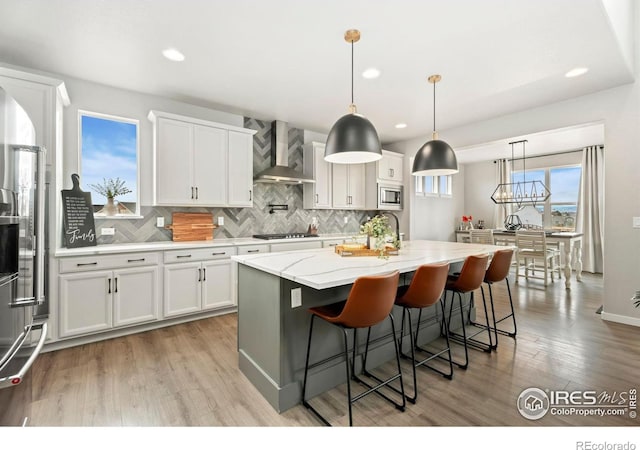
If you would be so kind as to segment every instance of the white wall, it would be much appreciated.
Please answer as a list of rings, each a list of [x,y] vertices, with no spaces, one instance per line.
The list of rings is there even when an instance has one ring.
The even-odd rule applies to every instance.
[[[141,205],[148,205],[152,204],[153,138],[153,127],[147,116],[150,110],[158,110],[243,127],[243,116],[205,108],[156,96],[130,91],[72,78],[63,77],[72,103],[64,111],[63,187],[67,189],[71,187],[71,173],[79,173],[78,120],[78,110],[107,114],[139,120],[139,167],[140,173],[139,186]]]

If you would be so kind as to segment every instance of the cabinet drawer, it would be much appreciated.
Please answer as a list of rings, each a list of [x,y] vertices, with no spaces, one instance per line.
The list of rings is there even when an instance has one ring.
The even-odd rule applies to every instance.
[[[164,263],[170,263],[185,262],[209,260],[227,259],[236,254],[236,250],[235,247],[209,247],[211,248],[199,249],[195,249],[173,250],[164,252]]]
[[[322,243],[318,240],[314,240],[311,242],[307,241],[303,242],[295,242],[279,243],[271,244],[270,247],[271,252],[291,251],[298,250],[317,249],[322,248]]]
[[[157,265],[159,261],[159,253],[128,253],[126,254],[72,257],[60,259],[59,264],[59,273],[65,273],[80,272],[97,270],[123,268],[140,266]]]
[[[344,239],[334,239],[332,240],[324,240],[322,243],[323,248],[330,247],[335,247],[335,246],[344,244]]]
[[[239,246],[238,249],[238,255],[252,254],[263,253],[268,253],[269,251],[269,245],[265,244],[261,245],[255,245]]]

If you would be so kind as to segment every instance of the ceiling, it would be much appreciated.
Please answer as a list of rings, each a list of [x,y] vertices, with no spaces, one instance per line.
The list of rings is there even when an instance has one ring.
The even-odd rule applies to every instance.
[[[630,0],[324,0],[317,2],[286,0],[4,0],[0,1],[0,61],[174,99],[267,120],[284,120],[292,126],[326,134],[337,118],[346,113],[350,100],[351,47],[342,39],[346,29],[358,28],[363,36],[355,46],[355,101],[359,111],[373,122],[384,143],[430,135],[433,128],[433,87],[425,81],[429,74],[443,75],[436,89],[436,124],[439,131],[633,82],[630,60],[625,50],[624,31],[617,28],[622,15],[611,9],[611,4],[630,4]],[[160,53],[167,47],[177,47],[187,58],[179,63],[168,61]],[[589,73],[571,80],[563,75],[576,66],[589,67]],[[381,77],[371,80],[360,77],[361,71],[372,66],[381,70]],[[393,126],[401,121],[409,125],[400,131]]]

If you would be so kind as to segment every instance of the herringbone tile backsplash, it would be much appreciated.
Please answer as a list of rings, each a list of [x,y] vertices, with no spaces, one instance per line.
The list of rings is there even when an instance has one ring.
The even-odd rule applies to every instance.
[[[305,232],[314,217],[318,219],[320,234],[338,233],[355,234],[359,229],[359,224],[373,212],[338,210],[303,210],[303,187],[299,185],[264,184],[259,183],[254,186],[254,206],[250,208],[197,208],[157,207],[141,206],[141,215],[145,218],[136,220],[116,219],[96,219],[96,228],[111,227],[116,229],[115,236],[99,236],[98,244],[167,241],[172,240],[171,231],[156,226],[156,217],[164,217],[167,224],[171,221],[172,212],[210,212],[215,218],[224,216],[224,225],[215,230],[214,238],[250,237],[254,234]],[[250,118],[244,118],[244,127],[257,130],[253,143],[253,167],[254,175],[269,167],[271,163],[271,122]],[[289,165],[302,173],[303,161],[302,145],[304,133],[302,129],[289,128],[288,134],[289,150]],[[288,204],[288,210],[269,213],[269,204]],[[343,223],[346,216],[348,223]]]

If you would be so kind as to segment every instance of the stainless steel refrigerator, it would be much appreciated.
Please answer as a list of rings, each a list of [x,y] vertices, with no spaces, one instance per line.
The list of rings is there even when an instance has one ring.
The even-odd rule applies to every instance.
[[[33,124],[22,107],[0,86],[0,425],[25,425],[28,421],[32,396],[30,369],[43,347],[47,332],[47,315],[48,307],[46,299],[47,275],[46,263],[48,242],[46,234],[45,150],[34,145],[36,140]]]

